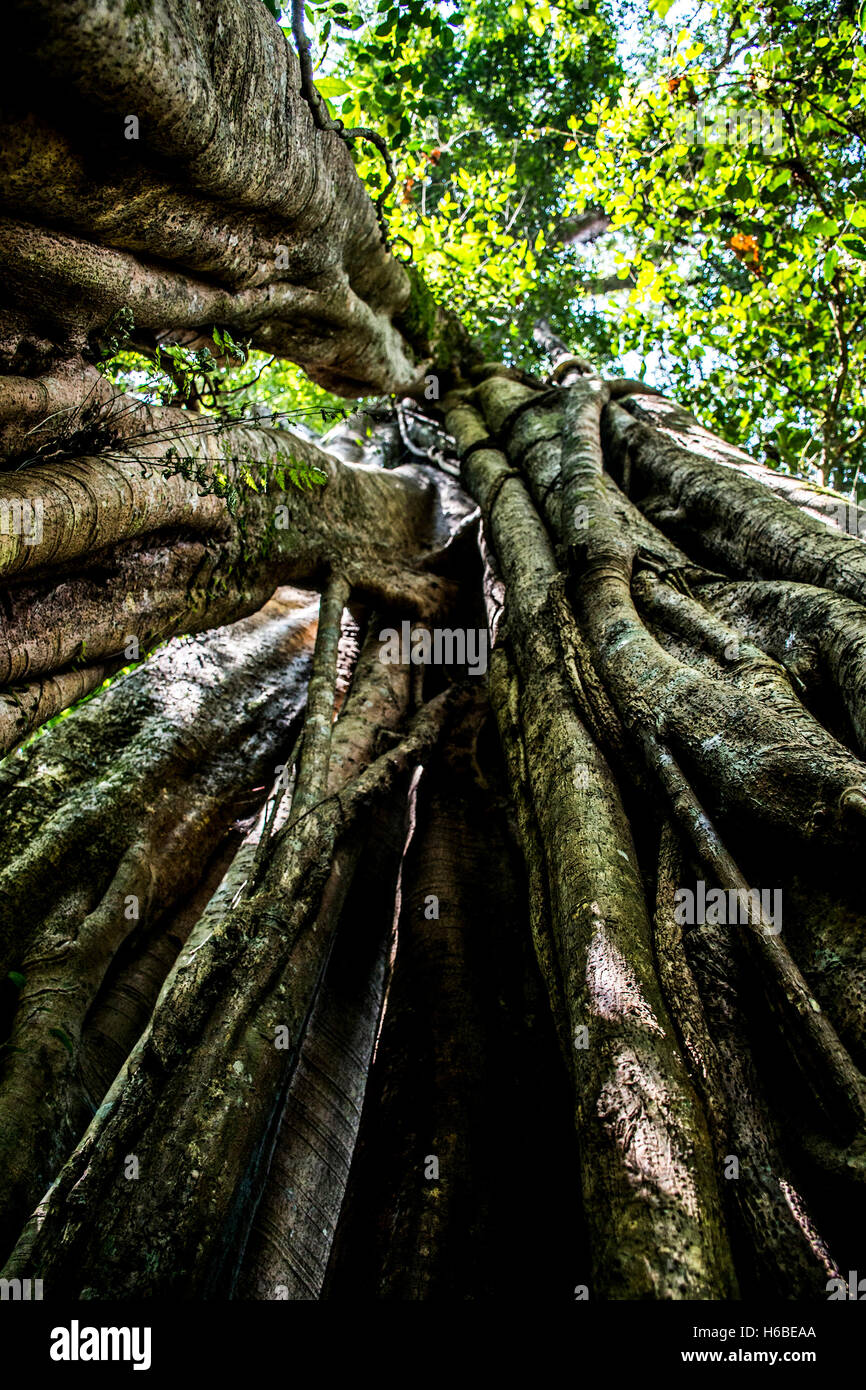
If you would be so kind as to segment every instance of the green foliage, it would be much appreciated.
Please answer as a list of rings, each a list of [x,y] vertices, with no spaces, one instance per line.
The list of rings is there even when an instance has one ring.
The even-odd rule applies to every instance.
[[[327,475],[316,466],[293,456],[290,450],[276,446],[272,458],[264,462],[248,460],[222,449],[222,466],[213,464],[211,458],[185,453],[172,444],[166,451],[157,465],[166,477],[178,475],[195,483],[201,496],[212,495],[225,499],[229,514],[237,516],[245,492],[286,491],[287,480],[295,487],[308,491],[327,482]]]
[[[563,243],[563,224],[573,212],[560,155],[572,121],[590,109],[599,92],[614,92],[620,79],[606,0],[503,4],[496,0],[473,0],[462,6],[363,0],[353,6],[326,0],[308,6],[308,24],[318,66],[316,86],[346,127],[371,126],[386,138],[398,164],[399,182],[387,217],[397,255],[414,259],[439,302],[453,307],[490,356],[535,357],[532,328],[541,315],[559,332],[589,345],[596,354],[607,349],[605,324],[574,296],[581,269],[579,252]],[[359,171],[375,197],[384,184],[384,170],[376,153],[358,142],[354,149]]]
[[[769,460],[837,487],[854,488],[866,461],[861,409],[866,375],[866,105],[866,53],[863,33],[843,11],[804,5],[714,5],[697,12],[701,22],[677,23],[666,48],[631,79],[616,101],[601,96],[593,111],[594,136],[578,148],[572,180],[576,198],[593,192],[612,219],[608,236],[596,245],[596,262],[629,278],[630,290],[610,314],[613,356],[635,351],[656,363],[656,379],[679,390],[721,434],[750,441]],[[666,0],[654,0],[661,17]]]
[[[296,365],[250,349],[248,344],[237,344],[227,329],[215,327],[211,330],[214,351],[207,344],[194,350],[173,344],[163,344],[152,354],[129,344],[132,327],[116,349],[99,362],[101,372],[120,390],[148,403],[178,406],[195,412],[206,420],[234,424],[263,419],[264,410],[289,422],[302,421],[316,430],[350,412],[344,400],[316,385]]]
[[[284,490],[287,483],[306,491],[327,481],[321,470],[291,456],[291,451],[276,444],[272,460],[266,463],[254,462],[221,449],[222,465],[215,465],[210,453],[197,447],[197,440],[243,424],[264,425],[300,423],[321,427],[350,413],[344,402],[317,387],[295,367],[237,344],[227,329],[216,327],[211,332],[215,352],[206,345],[194,350],[176,344],[161,345],[152,359],[127,346],[101,365],[101,370],[118,389],[146,402],[183,408],[189,415],[189,427],[173,426],[169,432],[172,440],[156,465],[166,476],[179,475],[196,484],[201,495],[224,497],[231,515],[237,515],[244,493],[264,490],[275,485]],[[122,442],[127,448],[135,446],[128,436]]]
[[[92,337],[90,344],[90,356],[95,363],[100,366],[112,360],[125,347],[134,328],[133,312],[126,306],[122,306],[112,317],[101,333]]]
[[[436,6],[421,0],[316,0],[305,8],[320,89],[344,124],[372,126],[386,136],[399,164],[399,181],[388,219],[398,255],[411,254],[439,302],[454,307],[488,354],[531,367],[541,358],[531,330],[542,317],[564,341],[608,370],[640,374],[689,401],[722,435],[751,444],[768,462],[856,492],[866,465],[862,410],[866,348],[866,211],[863,16],[849,0],[735,3],[731,0],[573,0],[536,4],[482,0]],[[354,157],[374,197],[384,184],[381,160],[359,142]],[[589,209],[603,217],[581,240],[581,220]]]

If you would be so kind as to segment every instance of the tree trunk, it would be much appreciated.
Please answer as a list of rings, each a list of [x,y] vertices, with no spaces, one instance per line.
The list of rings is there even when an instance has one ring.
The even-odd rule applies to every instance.
[[[4,75],[0,237],[7,273],[0,296],[0,739],[0,804],[6,829],[0,876],[0,1240],[6,1275],[42,1278],[46,1298],[473,1299],[507,1295],[529,1267],[551,1299],[820,1299],[833,1272],[853,1268],[866,1230],[866,992],[857,863],[866,810],[866,548],[845,501],[773,473],[704,431],[680,406],[564,355],[546,380],[478,358],[462,331],[389,252],[343,139],[313,121],[292,49],[261,3],[109,5],[101,0],[14,3],[23,56]],[[139,348],[206,341],[220,325],[302,365],[332,391],[419,398],[429,370],[448,393],[410,420],[399,405],[374,412],[378,457],[346,428],[323,438],[146,404],[115,392],[94,367],[121,314]],[[490,639],[486,671],[455,646],[440,663],[417,659],[434,630]],[[414,642],[394,660],[385,630],[407,627]]]

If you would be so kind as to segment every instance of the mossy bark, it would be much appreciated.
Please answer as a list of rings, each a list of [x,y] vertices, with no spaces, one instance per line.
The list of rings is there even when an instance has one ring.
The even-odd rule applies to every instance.
[[[0,1181],[5,1274],[43,1278],[46,1298],[470,1298],[507,1296],[529,1266],[550,1298],[636,1299],[821,1298],[828,1275],[856,1267],[866,1230],[866,978],[858,865],[866,815],[866,557],[859,513],[834,495],[764,469],[669,401],[565,356],[548,379],[479,360],[460,329],[389,253],[344,141],[313,122],[290,47],[262,4],[15,0],[19,53],[4,50],[0,174],[0,500],[3,516],[40,514],[41,527],[0,530],[0,743],[4,857],[0,869]],[[452,389],[436,417],[462,460],[461,486],[436,452],[406,446],[406,420],[379,406],[369,443],[351,423],[319,443],[286,429],[205,426],[193,413],[119,397],[93,367],[122,310],[140,348],[207,341],[216,325],[297,362],[335,392],[423,395],[427,370]],[[487,629],[488,677],[385,659],[378,633],[403,624]],[[677,899],[702,882],[735,911],[752,885],[783,897],[782,921],[749,900],[742,920],[680,920]],[[34,740],[27,735],[166,638],[178,638]],[[321,469],[325,483],[305,491],[286,483],[289,460]],[[520,1133],[502,1144],[496,1118],[506,1112]],[[515,1185],[533,1194],[515,1219]]]

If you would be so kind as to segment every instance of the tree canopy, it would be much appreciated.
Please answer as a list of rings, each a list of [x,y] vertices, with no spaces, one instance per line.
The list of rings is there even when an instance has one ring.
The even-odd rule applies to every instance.
[[[766,462],[860,497],[866,454],[862,417],[866,344],[866,55],[861,12],[848,0],[810,4],[612,0],[567,0],[562,4],[468,0],[461,4],[323,2],[305,5],[319,90],[346,127],[372,127],[388,141],[398,177],[386,214],[396,254],[417,264],[437,296],[460,313],[488,355],[531,368],[544,358],[537,322],[605,370],[625,361],[649,383],[687,397],[722,436],[749,444]],[[385,167],[375,148],[356,143],[358,168],[374,195],[385,186]]]

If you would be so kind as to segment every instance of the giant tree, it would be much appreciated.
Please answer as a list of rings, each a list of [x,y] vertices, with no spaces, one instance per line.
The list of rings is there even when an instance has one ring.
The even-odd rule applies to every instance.
[[[4,1007],[0,1123],[5,1277],[43,1279],[46,1297],[482,1297],[504,1292],[529,1260],[549,1296],[603,1298],[824,1297],[828,1278],[852,1265],[864,1233],[866,1004],[857,857],[866,831],[866,557],[856,504],[758,463],[643,382],[598,370],[545,331],[546,369],[491,362],[414,266],[403,266],[352,161],[364,133],[341,130],[311,86],[309,70],[260,0],[112,5],[105,0],[23,0],[12,7],[19,49],[4,73],[2,364],[2,928]],[[300,365],[335,398],[380,397],[318,437],[295,420],[214,409],[214,379],[241,343]],[[163,402],[99,369],[121,349],[167,373]],[[518,1164],[534,1200],[516,1207],[509,1164]]]

